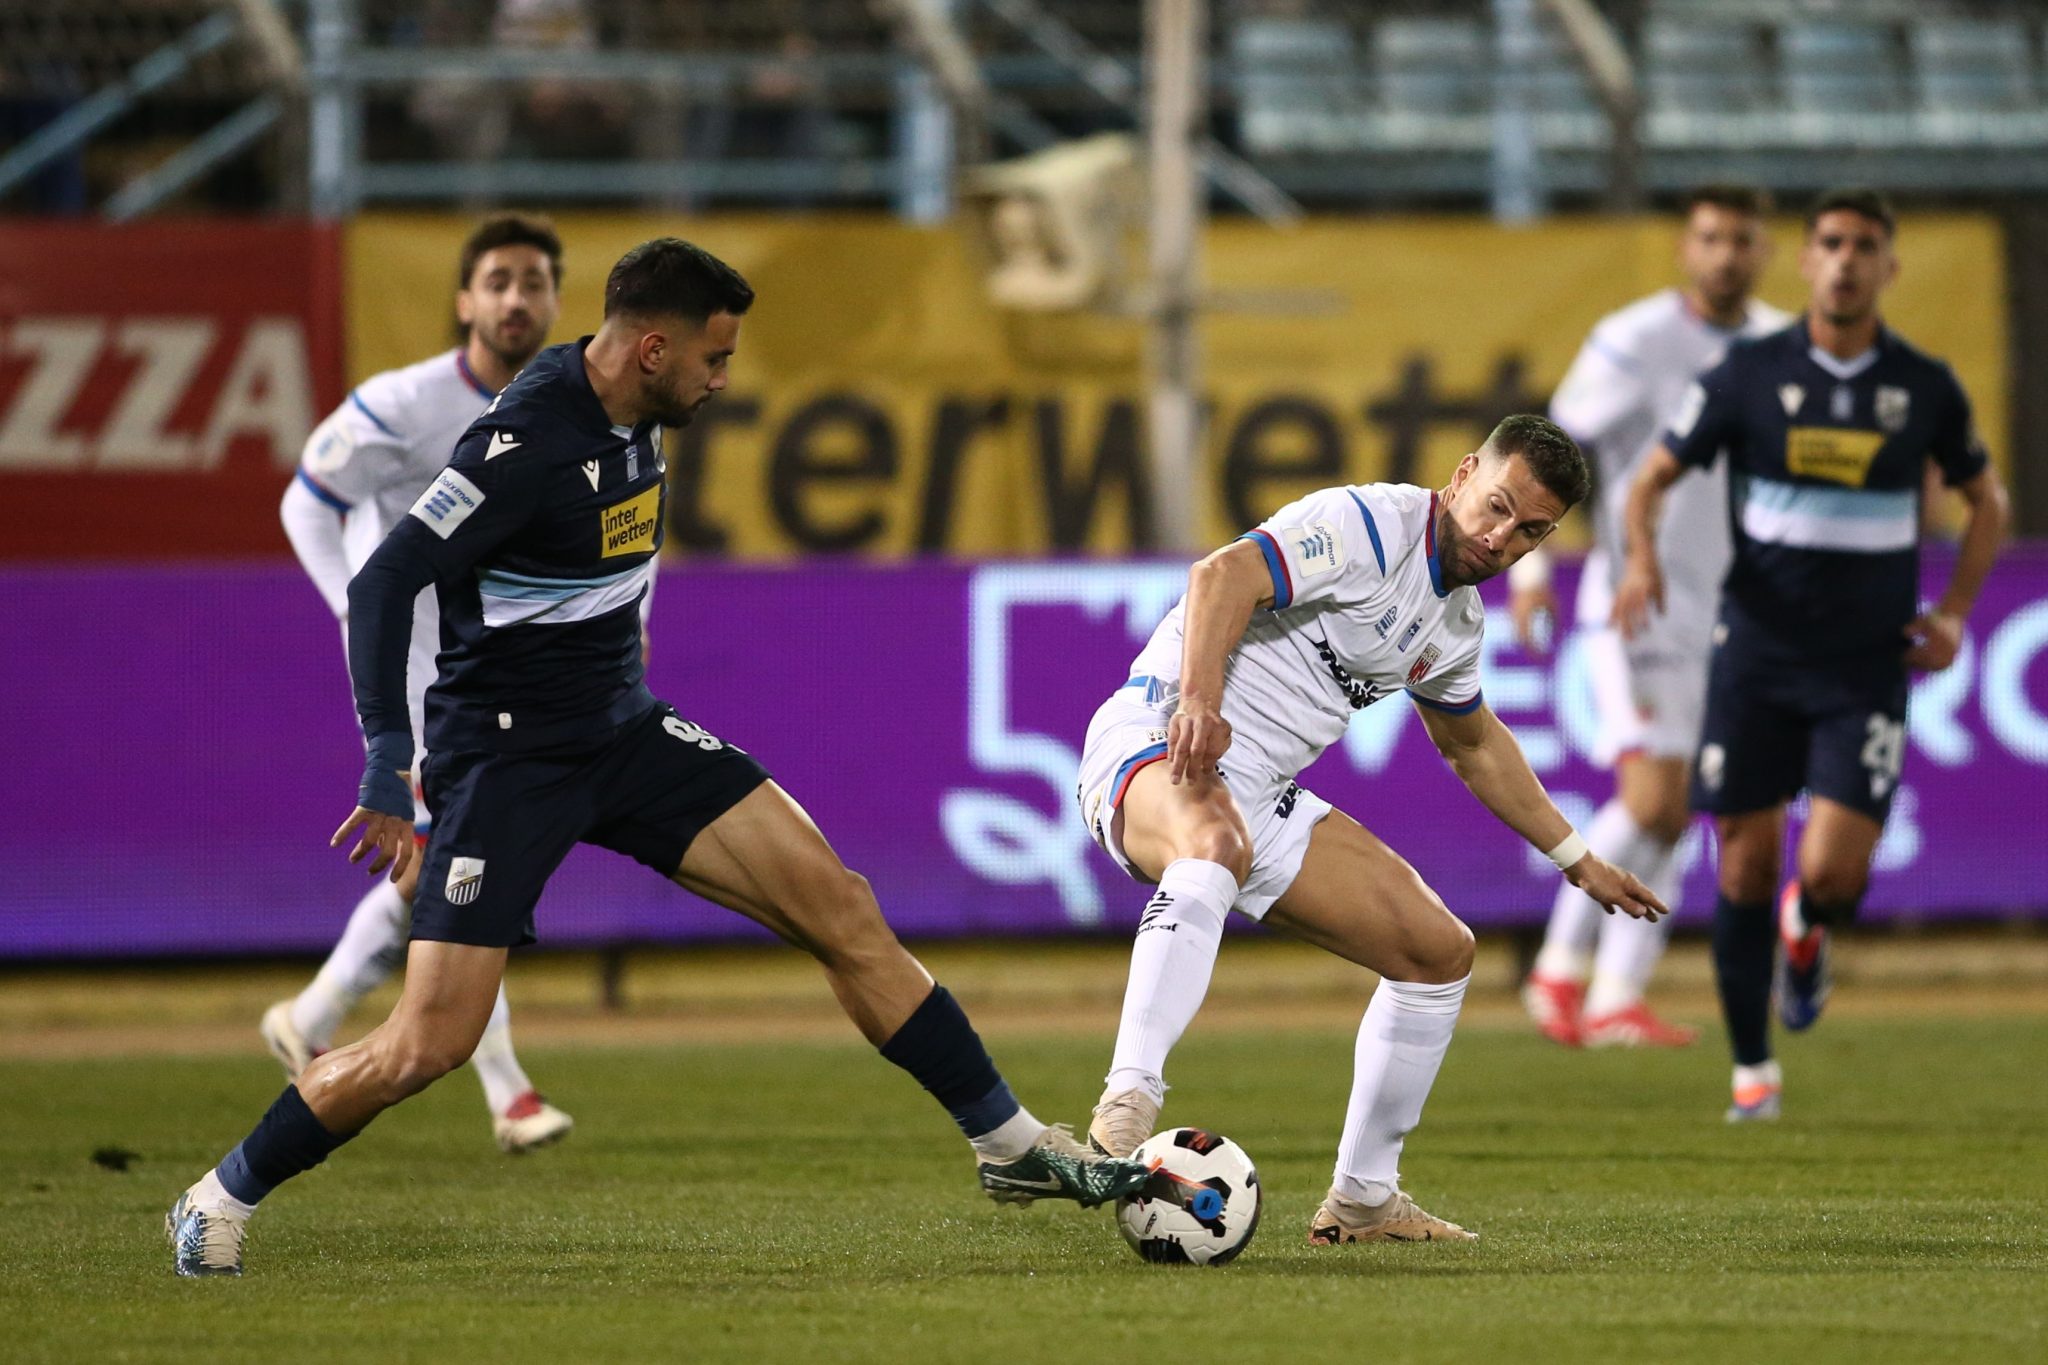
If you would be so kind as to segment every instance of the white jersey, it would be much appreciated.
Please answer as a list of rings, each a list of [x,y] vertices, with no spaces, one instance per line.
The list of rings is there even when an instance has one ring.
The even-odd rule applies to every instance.
[[[294,488],[285,501],[284,522],[297,554],[336,615],[345,617],[347,583],[447,464],[460,436],[497,396],[474,373],[460,348],[406,367],[377,374],[358,386],[314,431],[306,444]],[[439,645],[439,617],[435,590],[429,586],[416,598],[408,666],[408,696],[417,753],[423,750],[424,693],[433,680]]]
[[[1233,747],[1250,746],[1279,773],[1296,774],[1343,736],[1355,711],[1401,689],[1419,704],[1462,715],[1480,706],[1479,663],[1485,611],[1474,589],[1443,587],[1436,541],[1437,494],[1409,485],[1370,484],[1323,489],[1285,507],[1244,537],[1260,547],[1273,580],[1274,605],[1255,617],[1226,664],[1223,711],[1233,728]],[[1166,616],[1132,666],[1135,683],[1160,699],[1179,692],[1185,599]]]
[[[448,463],[459,437],[497,396],[472,372],[460,348],[405,367],[380,373],[363,382],[311,435],[302,458],[300,476],[345,519],[344,547],[350,572],[355,572]]]
[[[1744,325],[1732,330],[1716,327],[1695,314],[1679,289],[1654,294],[1605,317],[1594,327],[1552,399],[1550,417],[1586,449],[1596,466],[1598,491],[1593,513],[1594,545],[1582,583],[1577,615],[1582,622],[1605,622],[1625,551],[1625,510],[1630,483],[1643,458],[1658,444],[1692,381],[1719,362],[1730,339],[1764,335],[1790,325],[1793,316],[1752,298]],[[1731,557],[1725,461],[1680,481],[1668,491],[1658,541],[1671,613],[1684,622],[1711,621]]]

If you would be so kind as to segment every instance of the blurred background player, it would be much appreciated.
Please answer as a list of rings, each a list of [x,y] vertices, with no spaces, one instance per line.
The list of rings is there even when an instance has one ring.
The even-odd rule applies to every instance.
[[[455,314],[465,339],[456,349],[364,381],[313,433],[280,508],[285,530],[300,561],[347,633],[349,580],[449,461],[459,436],[542,347],[558,313],[562,247],[554,228],[543,219],[504,213],[482,222],[465,242],[460,256]],[[380,878],[356,906],[342,935],[313,980],[295,998],[272,1005],[260,1022],[264,1040],[292,1080],[329,1045],[345,1014],[404,962],[415,877],[396,883]],[[573,1126],[570,1116],[541,1098],[518,1062],[511,1042],[507,1004],[502,990],[473,1058],[501,1150],[517,1154],[561,1139]],[[438,609],[431,589],[416,602],[408,677],[408,703],[419,753],[425,690],[434,677],[440,638]],[[415,795],[416,831],[423,842],[429,830],[429,815]]]
[[[1404,689],[1451,768],[1480,801],[1602,906],[1653,917],[1664,909],[1637,879],[1593,852],[1552,803],[1512,735],[1481,698],[1478,672],[1485,613],[1473,589],[1539,544],[1590,486],[1588,467],[1567,435],[1540,416],[1506,418],[1439,491],[1385,483],[1324,489],[1292,504],[1190,569],[1188,590],[1131,666],[1131,677],[1096,711],[1082,752],[1079,800],[1092,837],[1132,878],[1157,885],[1139,924],[1111,1069],[1089,1133],[1099,1151],[1127,1156],[1152,1132],[1164,1098],[1164,1061],[1204,1000],[1228,912],[1233,908],[1381,975],[1357,1035],[1354,1083],[1330,1191],[1308,1229],[1310,1242],[1470,1240],[1475,1234],[1420,1209],[1398,1185],[1398,1160],[1446,1054],[1472,969],[1473,937],[1408,863],[1360,824],[1296,784],[1296,776],[1345,733],[1354,712]]]
[[[1854,919],[1904,762],[1908,669],[1947,669],[1962,645],[1964,622],[1993,563],[2007,522],[2007,495],[1974,431],[1968,399],[1947,364],[1919,352],[1882,324],[1878,301],[1899,272],[1892,207],[1873,190],[1824,193],[1809,211],[1800,267],[1811,289],[1805,318],[1774,336],[1739,343],[1689,391],[1660,448],[1645,459],[1626,504],[1627,567],[1616,593],[1614,620],[1627,638],[1642,636],[1670,603],[1659,542],[1666,491],[1689,471],[1711,467],[1725,451],[1730,471],[1734,554],[1721,602],[1693,789],[1696,806],[1715,814],[1721,859],[1712,951],[1735,1064],[1730,1121],[1777,1118],[1783,1081],[1768,1040],[1775,938],[1781,954],[1775,987],[1781,1022],[1794,1031],[1812,1026],[1829,993],[1828,931]],[[1922,489],[1930,461],[1968,504],[1958,560],[1938,605],[1917,609]],[[1774,927],[1771,900],[1779,888],[1787,801],[1805,789],[1812,807],[1797,848],[1797,877],[1784,885]]]
[[[1623,516],[1631,477],[1662,435],[1692,380],[1720,361],[1731,337],[1761,335],[1787,326],[1792,316],[1750,296],[1770,256],[1764,192],[1747,186],[1709,185],[1688,193],[1677,255],[1684,281],[1609,315],[1594,327],[1551,401],[1551,417],[1585,449],[1597,473],[1592,542],[1577,597],[1577,620],[1591,627],[1584,643],[1600,725],[1596,759],[1615,768],[1615,789],[1587,830],[1590,844],[1639,875],[1664,902],[1676,908],[1682,871],[1678,850],[1689,821],[1688,772],[1700,729],[1715,608],[1732,549],[1726,522],[1726,475],[1718,468],[1675,489],[1664,512],[1661,551],[1667,609],[1634,639],[1625,640],[1608,625],[1614,586],[1625,561]],[[1657,1019],[1643,999],[1672,923],[1608,915],[1569,882],[1559,887],[1541,949],[1523,990],[1524,1003],[1546,1037],[1568,1046],[1683,1046],[1696,1040],[1697,1031]],[[1524,648],[1543,653],[1558,613],[1546,550],[1537,549],[1510,570],[1513,618]]]

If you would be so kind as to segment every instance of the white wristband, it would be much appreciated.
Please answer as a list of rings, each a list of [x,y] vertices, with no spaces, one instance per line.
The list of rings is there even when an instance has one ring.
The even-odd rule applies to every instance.
[[[1544,855],[1561,871],[1569,869],[1587,855],[1589,848],[1583,836],[1573,829],[1567,837]]]

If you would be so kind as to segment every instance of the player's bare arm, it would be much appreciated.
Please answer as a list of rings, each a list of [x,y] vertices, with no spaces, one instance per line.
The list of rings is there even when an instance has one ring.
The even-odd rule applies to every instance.
[[[1917,616],[1905,629],[1909,645],[1905,658],[1909,667],[1936,672],[1951,666],[1960,649],[1965,621],[1994,562],[2009,525],[2009,496],[1995,470],[1988,466],[1956,489],[1968,507],[1956,565],[1946,590],[1936,607]]]
[[[1658,555],[1658,528],[1666,492],[1687,471],[1668,447],[1660,445],[1646,456],[1631,486],[1626,509],[1627,563],[1615,594],[1611,623],[1627,638],[1632,638],[1647,626],[1651,610],[1662,611],[1665,604],[1663,575]]]
[[[1459,778],[1490,812],[1539,850],[1551,850],[1573,836],[1572,825],[1549,798],[1513,736],[1489,706],[1483,704],[1462,716],[1430,708],[1418,708],[1433,743]],[[1669,909],[1634,876],[1588,852],[1562,870],[1567,879],[1608,911],[1620,910],[1636,918],[1655,920]]]
[[[1191,567],[1186,603],[1180,702],[1168,729],[1168,769],[1172,784],[1212,779],[1216,765],[1231,743],[1231,727],[1221,714],[1226,659],[1242,637],[1256,609],[1273,602],[1272,579],[1260,553],[1250,542],[1238,541],[1211,554]]]

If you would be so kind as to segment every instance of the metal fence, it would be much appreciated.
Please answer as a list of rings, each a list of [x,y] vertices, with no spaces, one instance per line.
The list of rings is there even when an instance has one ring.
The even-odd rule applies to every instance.
[[[985,97],[990,155],[1137,123],[1146,6],[1139,0],[592,0],[0,0],[0,206],[129,215],[172,204],[347,211],[369,203],[608,202],[691,208],[734,204],[888,206],[915,217],[944,213],[961,128],[917,34],[937,24],[970,60]],[[1623,204],[1707,177],[1740,177],[1795,191],[1852,174],[1910,194],[1949,196],[2048,190],[2048,5],[2026,0],[1210,0],[1207,28],[1212,121],[1218,143],[1287,193],[1319,206],[1488,202],[1506,218],[1599,198]]]

